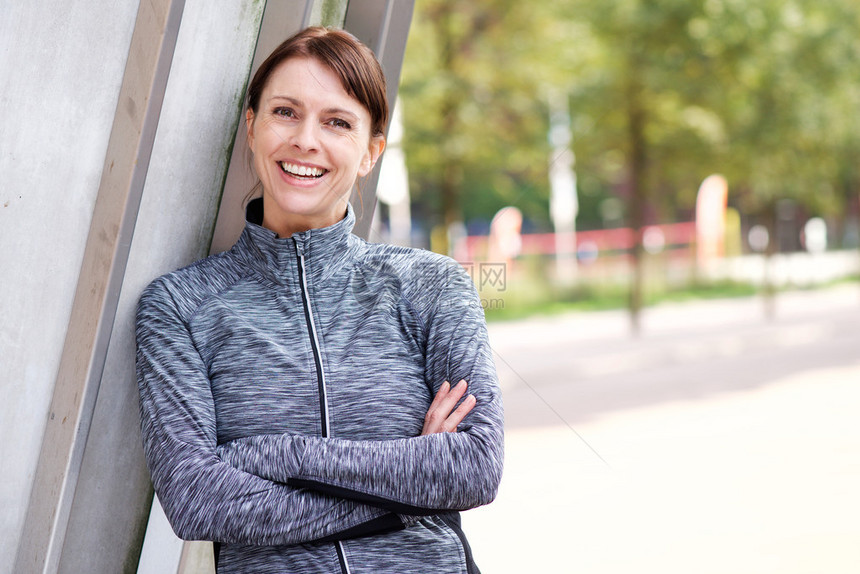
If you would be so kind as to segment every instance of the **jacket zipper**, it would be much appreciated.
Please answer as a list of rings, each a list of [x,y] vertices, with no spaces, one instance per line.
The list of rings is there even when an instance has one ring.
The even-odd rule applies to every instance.
[[[317,374],[321,421],[321,428],[322,438],[330,437],[330,427],[325,375],[319,348],[319,341],[316,330],[313,313],[310,302],[310,295],[307,283],[305,265],[305,260],[302,246],[295,240],[298,263],[298,270],[301,287],[303,306]],[[342,574],[350,574],[350,569],[343,546],[342,541],[335,541],[335,547],[341,568]]]

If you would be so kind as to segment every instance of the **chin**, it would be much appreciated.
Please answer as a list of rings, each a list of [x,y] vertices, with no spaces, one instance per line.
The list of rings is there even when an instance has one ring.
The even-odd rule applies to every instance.
[[[298,194],[290,193],[273,197],[271,207],[287,218],[296,217],[312,221],[330,220],[333,216],[334,220],[322,226],[327,226],[341,219],[347,211],[347,197],[343,197],[343,200],[336,205],[323,201],[318,197],[303,197]]]

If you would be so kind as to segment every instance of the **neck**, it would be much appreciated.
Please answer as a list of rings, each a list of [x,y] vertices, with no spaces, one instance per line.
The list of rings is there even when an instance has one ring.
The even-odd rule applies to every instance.
[[[346,208],[333,213],[320,216],[307,216],[289,213],[284,213],[274,209],[266,209],[265,200],[261,226],[276,233],[279,238],[290,238],[293,234],[307,231],[313,229],[319,229],[332,226],[342,220],[346,213]]]
[[[286,238],[290,237],[295,233],[299,233],[315,227],[315,226],[309,223],[304,223],[296,221],[283,221],[264,215],[261,226],[266,228],[276,233],[279,238]]]

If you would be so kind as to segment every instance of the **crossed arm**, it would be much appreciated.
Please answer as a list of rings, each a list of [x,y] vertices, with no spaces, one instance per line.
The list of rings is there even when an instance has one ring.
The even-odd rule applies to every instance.
[[[457,408],[453,407],[465,392],[464,383],[451,389],[447,383],[437,383],[433,390],[435,398],[425,417],[423,435],[411,438],[377,441],[364,441],[291,435],[260,435],[238,439],[218,448],[218,454],[224,462],[256,476],[291,486],[302,487],[407,515],[427,515],[450,510],[463,510],[489,503],[495,496],[501,476],[503,460],[503,418],[500,394],[480,302],[468,276],[464,273],[440,293],[439,302],[425,327],[425,381],[468,381],[469,396]]]
[[[501,407],[483,321],[459,333],[452,332],[462,321],[441,321],[432,326],[428,346],[428,376],[469,380],[471,394],[461,401],[467,385],[440,385],[425,418],[422,436],[388,441],[368,442],[285,435],[253,436],[217,447],[214,407],[206,368],[168,294],[155,287],[142,297],[138,312],[138,374],[144,447],[156,491],[174,529],[181,538],[264,545],[291,544],[355,536],[402,527],[408,521],[400,514],[431,514],[437,511],[468,508],[489,502],[495,495],[501,472]],[[454,334],[467,342],[447,349]]]
[[[292,544],[324,539],[363,529],[382,529],[403,526],[398,517],[382,509],[304,489],[298,489],[244,472],[218,458],[215,410],[206,367],[192,342],[191,338],[168,293],[156,287],[147,290],[138,307],[137,330],[137,366],[143,446],[155,490],[174,530],[182,539],[266,545]]]

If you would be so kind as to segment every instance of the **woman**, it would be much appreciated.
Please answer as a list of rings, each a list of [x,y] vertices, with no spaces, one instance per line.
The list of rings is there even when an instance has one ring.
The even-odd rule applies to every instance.
[[[182,538],[215,541],[218,572],[367,572],[478,572],[460,527],[458,511],[491,502],[503,471],[502,407],[480,302],[467,274],[452,260],[424,251],[365,242],[350,233],[355,218],[347,200],[356,180],[370,171],[382,153],[388,110],[383,73],[370,50],[344,31],[310,28],[283,42],[261,66],[249,86],[246,128],[263,197],[249,203],[245,231],[232,249],[155,280],[142,295],[137,314],[137,363],[144,447],[156,492],[175,531]]]

